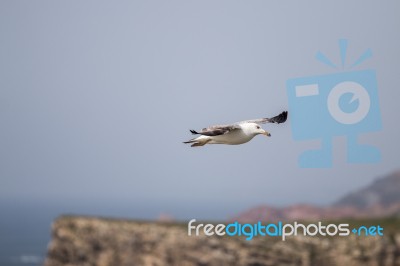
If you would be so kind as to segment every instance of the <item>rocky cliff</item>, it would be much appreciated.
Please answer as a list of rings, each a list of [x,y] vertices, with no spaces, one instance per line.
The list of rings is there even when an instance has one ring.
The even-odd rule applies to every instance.
[[[100,266],[113,265],[117,266],[134,265],[180,265],[184,266],[201,265],[253,265],[317,265],[321,266],[328,265],[400,265],[400,234],[397,230],[380,237],[357,237],[353,236],[321,238],[300,236],[291,238],[284,242],[277,238],[271,237],[258,237],[248,241],[241,237],[223,237],[187,236],[187,224],[168,224],[82,217],[62,217],[54,222],[52,229],[52,240],[49,246],[45,266],[90,266]]]

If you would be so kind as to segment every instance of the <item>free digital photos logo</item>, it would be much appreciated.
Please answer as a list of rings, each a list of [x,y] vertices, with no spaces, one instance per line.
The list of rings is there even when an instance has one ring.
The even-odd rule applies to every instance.
[[[336,136],[347,136],[347,163],[371,163],[380,162],[381,156],[379,149],[369,145],[357,143],[359,134],[377,131],[381,130],[382,126],[377,87],[376,74],[374,70],[366,70],[352,71],[351,69],[358,66],[373,55],[369,48],[352,64],[346,65],[346,56],[348,43],[347,39],[340,39],[339,45],[342,69],[346,68],[348,71],[317,76],[295,78],[287,80],[287,89],[292,135],[295,140],[306,140],[321,139],[321,146],[320,150],[307,150],[299,156],[299,166],[303,168],[327,168],[332,166],[332,139]],[[318,52],[315,56],[317,60],[335,69],[340,68],[322,53]]]

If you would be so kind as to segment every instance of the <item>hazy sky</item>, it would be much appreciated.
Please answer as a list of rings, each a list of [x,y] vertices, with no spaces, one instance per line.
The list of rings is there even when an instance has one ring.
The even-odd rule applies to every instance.
[[[320,204],[328,204],[345,194],[368,184],[374,179],[399,168],[400,128],[398,121],[400,89],[400,3],[396,1],[307,1],[101,1],[0,1],[0,199],[43,200],[58,202],[69,200],[101,202],[122,202],[144,209],[150,206],[157,212],[167,212],[179,217],[205,217],[210,213],[222,218],[258,204],[283,205],[302,202]],[[290,123],[263,126],[273,134],[271,139],[259,136],[245,146],[209,146],[194,149],[181,143],[192,137],[187,129],[198,129],[209,125],[275,115],[289,108],[285,85],[289,78],[326,74],[338,72],[315,60],[316,51],[322,51],[337,63],[340,59],[337,41],[341,38],[349,39],[348,58],[353,61],[369,47],[374,55],[356,69],[376,69],[383,125],[383,131],[364,135],[362,140],[381,148],[383,162],[370,165],[345,163],[345,137],[334,140],[334,166],[330,169],[300,169],[296,158],[305,149],[318,146],[318,141],[298,142],[292,139]]]

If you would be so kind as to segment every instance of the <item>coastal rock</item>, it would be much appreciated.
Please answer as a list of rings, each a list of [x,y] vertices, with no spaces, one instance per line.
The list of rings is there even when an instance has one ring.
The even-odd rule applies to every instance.
[[[136,265],[151,266],[176,265],[189,266],[221,266],[244,265],[248,266],[287,265],[320,265],[352,265],[357,266],[400,265],[400,233],[391,233],[378,237],[365,236],[359,237],[352,235],[345,237],[307,237],[301,236],[291,237],[284,241],[277,237],[257,237],[247,242],[244,237],[237,237],[217,236],[207,237],[203,235],[197,236],[187,236],[187,224],[150,222],[144,222],[87,217],[76,217],[66,216],[58,218],[54,223],[52,229],[52,240],[49,246],[45,266],[105,266],[109,265],[128,266]]]

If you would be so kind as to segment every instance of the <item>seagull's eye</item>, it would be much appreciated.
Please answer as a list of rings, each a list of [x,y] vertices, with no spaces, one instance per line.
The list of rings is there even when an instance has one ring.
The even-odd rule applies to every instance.
[[[260,129],[260,126],[256,126],[257,129]]]

